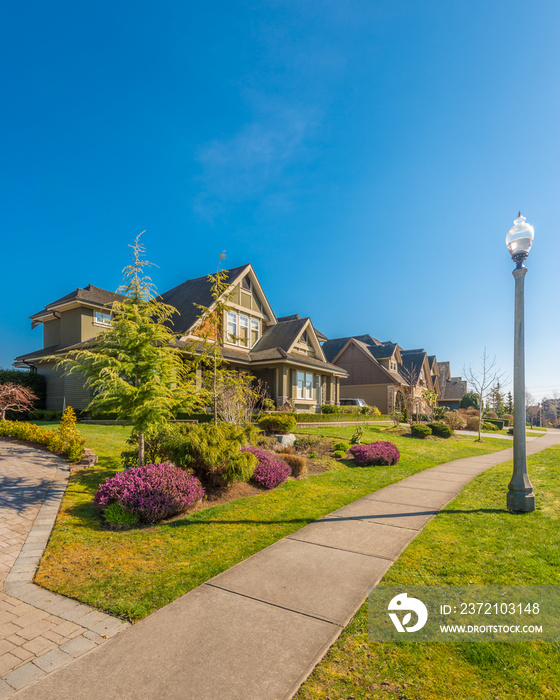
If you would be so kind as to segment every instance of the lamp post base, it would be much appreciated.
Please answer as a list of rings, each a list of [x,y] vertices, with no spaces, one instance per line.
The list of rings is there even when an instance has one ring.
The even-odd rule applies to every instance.
[[[535,509],[535,497],[532,492],[528,493],[508,491],[507,498],[507,508],[509,511],[521,513],[522,512],[533,512]]]

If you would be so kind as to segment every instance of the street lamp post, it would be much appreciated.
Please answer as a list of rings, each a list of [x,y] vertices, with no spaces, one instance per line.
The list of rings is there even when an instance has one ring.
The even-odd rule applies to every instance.
[[[526,447],[525,371],[524,334],[524,280],[527,270],[524,264],[534,239],[534,228],[525,222],[525,218],[520,213],[506,236],[506,245],[516,266],[512,273],[515,279],[514,349],[514,394],[513,443],[514,463],[513,474],[508,487],[507,502],[507,509],[514,512],[530,512],[535,510],[535,499],[527,470]]]

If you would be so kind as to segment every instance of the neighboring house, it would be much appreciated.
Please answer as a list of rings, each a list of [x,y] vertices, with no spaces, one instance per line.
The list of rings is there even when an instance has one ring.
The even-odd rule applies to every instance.
[[[450,362],[437,362],[439,376],[440,392],[438,403],[441,406],[445,406],[453,410],[458,410],[461,399],[467,392],[467,381],[459,377],[450,377]]]
[[[389,414],[396,410],[398,402],[397,394],[403,387],[412,386],[417,408],[420,413],[429,413],[429,408],[424,396],[425,391],[435,392],[440,397],[442,390],[442,383],[451,395],[457,379],[442,382],[440,365],[449,369],[449,363],[438,363],[435,355],[429,357],[423,349],[403,350],[398,344],[388,341],[382,342],[368,334],[356,336],[330,339],[323,343],[323,350],[328,361],[341,367],[347,371],[348,377],[341,381],[341,398],[360,398],[370,405],[376,405],[382,413]]]
[[[295,315],[276,318],[251,265],[245,265],[227,271],[229,287],[226,292],[228,309],[221,320],[222,354],[232,368],[248,372],[265,383],[270,397],[280,406],[289,400],[297,411],[318,411],[323,403],[339,403],[339,382],[347,376],[345,370],[328,362],[319,342],[326,338],[314,329],[310,319]],[[110,304],[121,296],[89,285],[85,290],[77,290],[32,316],[33,327],[41,323],[44,328],[44,349],[16,358],[16,366],[33,368],[47,377],[47,408],[60,410],[65,403],[81,411],[89,404],[90,396],[77,374],[66,378],[46,357],[66,354],[97,335],[110,324]],[[173,316],[173,329],[181,346],[188,352],[204,332],[204,319],[196,304],[212,309],[214,305],[208,276],[186,281],[161,295],[161,300],[177,309],[179,315]],[[50,326],[54,319],[59,324],[60,330]]]
[[[28,368],[44,376],[46,380],[46,408],[50,410],[60,410],[68,404],[79,410],[84,409],[91,399],[90,391],[84,387],[83,379],[76,375],[64,376],[60,369],[55,368],[55,361],[47,358],[59,355],[63,356],[68,351],[80,348],[84,342],[93,339],[110,324],[110,306],[114,301],[124,299],[122,295],[89,285],[83,289],[80,288],[49,304],[43,310],[31,315],[32,327],[43,326],[43,348],[17,357],[14,366],[21,368]]]
[[[383,343],[367,334],[359,336],[331,339],[323,343],[323,351],[328,361],[346,370],[349,376],[341,381],[341,398],[361,398],[369,405],[375,405],[384,414],[392,413],[395,409],[397,393],[400,387],[407,384],[397,369],[402,362],[399,345],[389,342]]]
[[[439,372],[437,360],[435,355],[431,355],[433,356],[428,356],[428,360],[431,376],[433,390],[439,397],[441,392],[439,378]]]

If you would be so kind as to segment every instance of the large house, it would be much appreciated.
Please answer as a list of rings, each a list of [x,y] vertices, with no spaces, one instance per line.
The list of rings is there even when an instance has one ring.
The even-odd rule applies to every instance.
[[[314,328],[310,319],[296,315],[276,317],[251,265],[247,264],[227,271],[228,288],[224,294],[228,307],[221,320],[222,354],[232,368],[247,371],[266,384],[268,394],[279,407],[289,401],[296,411],[317,412],[323,404],[338,404],[340,396],[340,381],[348,377],[345,369],[328,361],[320,344],[327,339]],[[47,391],[46,405],[48,409],[61,410],[65,404],[83,411],[92,397],[79,375],[65,376],[52,359],[79,348],[105,330],[111,324],[111,303],[123,299],[121,295],[89,285],[52,302],[31,316],[32,327],[43,326],[43,348],[17,357],[15,367],[28,367],[46,377]],[[161,300],[177,309],[178,314],[174,316],[173,328],[179,345],[190,351],[204,329],[204,318],[197,305],[213,310],[214,302],[208,275],[186,281],[161,295]]]

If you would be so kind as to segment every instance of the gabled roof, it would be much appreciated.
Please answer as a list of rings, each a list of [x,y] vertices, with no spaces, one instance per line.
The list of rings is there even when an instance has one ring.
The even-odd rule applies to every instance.
[[[423,368],[424,361],[426,360],[427,356],[423,349],[411,350],[401,351],[402,364],[399,368],[399,373],[406,378],[402,371],[414,372],[419,375],[420,372]]]
[[[287,353],[291,347],[301,334],[308,320],[306,319],[297,318],[292,320],[281,321],[278,318],[278,323],[273,326],[268,328],[260,339],[253,348],[251,352],[258,352],[278,347],[284,349]]]
[[[383,343],[379,345],[368,345],[368,349],[374,358],[379,359],[384,359],[392,357],[398,344],[389,342],[387,343]]]
[[[440,399],[449,401],[450,400],[455,400],[459,401],[467,392],[467,382],[456,376],[455,378],[447,379],[441,383],[441,390]]]
[[[119,301],[125,299],[124,295],[106,290],[90,284],[84,288],[79,288],[55,301],[47,304],[43,310],[32,315],[30,317],[33,322],[32,327],[35,327],[40,321],[41,317],[52,315],[52,312],[63,306],[72,302],[82,302],[98,307],[108,306],[115,301]]]
[[[178,334],[186,334],[201,316],[201,311],[194,304],[198,304],[208,308],[213,305],[214,301],[211,290],[211,283],[208,275],[188,280],[160,295],[159,300],[176,308],[180,315],[173,316],[173,330]],[[232,284],[245,272],[250,268],[249,264],[230,269],[226,273],[226,282]]]
[[[380,345],[379,341],[368,334],[357,336],[352,336],[327,340],[322,346],[323,351],[328,362],[332,362],[348,342],[349,340],[354,339],[359,341],[367,345]]]
[[[186,335],[200,321],[201,311],[195,304],[211,309],[215,303],[212,295],[209,275],[188,280],[160,295],[160,300],[176,308],[180,315],[173,316],[173,331],[179,335]],[[259,297],[262,301],[266,312],[273,323],[276,319],[251,265],[247,264],[225,271],[225,280],[229,285],[230,289],[245,276],[249,275]]]

